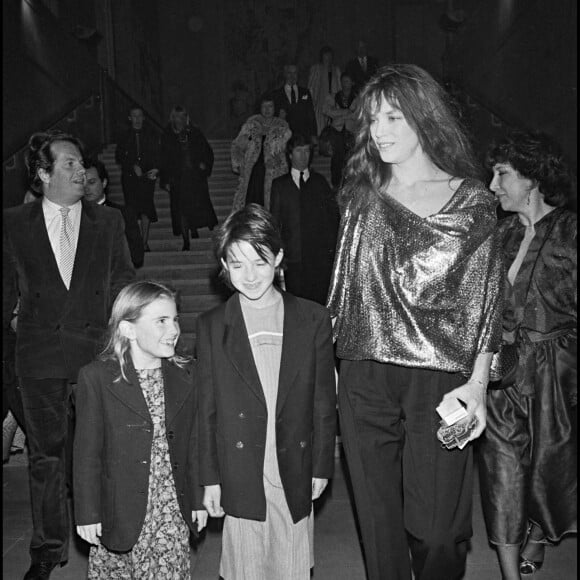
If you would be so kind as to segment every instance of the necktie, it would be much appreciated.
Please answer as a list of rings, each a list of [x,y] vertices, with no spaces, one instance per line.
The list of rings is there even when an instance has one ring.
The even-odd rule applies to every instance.
[[[297,101],[296,95],[294,87],[292,87],[290,88],[291,94],[291,103],[296,105]]]
[[[299,188],[301,191],[305,187],[304,172],[302,171],[300,172],[299,183]]]
[[[138,160],[140,160],[141,155],[140,152],[140,136],[139,132],[137,132],[135,133],[136,145],[136,155]]]
[[[75,257],[72,236],[72,225],[68,215],[70,210],[71,209],[64,207],[60,208],[61,218],[60,243],[60,253],[59,270],[63,281],[68,290],[70,286],[70,280],[71,280]]]

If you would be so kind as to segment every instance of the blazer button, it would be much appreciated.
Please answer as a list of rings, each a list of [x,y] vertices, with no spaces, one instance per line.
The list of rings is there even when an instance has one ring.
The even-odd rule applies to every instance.
[[[236,446],[238,449],[242,449],[244,447],[244,443],[242,441],[238,441],[236,444]]]
[[[245,418],[245,414],[242,412],[240,412],[238,416],[239,416],[240,419],[244,419]]]
[[[178,469],[179,465],[178,461],[177,463],[176,461],[173,465],[174,469]]]
[[[167,434],[167,438],[170,439],[174,439],[174,433],[173,431],[169,431]]]
[[[300,445],[301,448],[305,448],[307,445],[306,441],[300,441],[299,445]]]

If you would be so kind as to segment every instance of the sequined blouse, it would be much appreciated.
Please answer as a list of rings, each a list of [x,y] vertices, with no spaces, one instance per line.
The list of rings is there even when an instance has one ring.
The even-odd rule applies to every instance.
[[[353,360],[373,360],[401,365],[470,374],[477,354],[496,351],[501,341],[502,292],[504,275],[499,237],[496,226],[496,201],[480,181],[465,178],[449,201],[435,214],[422,218],[388,195],[376,196],[364,206],[347,205],[341,221],[338,246],[327,306],[336,319],[334,330],[339,358]]]

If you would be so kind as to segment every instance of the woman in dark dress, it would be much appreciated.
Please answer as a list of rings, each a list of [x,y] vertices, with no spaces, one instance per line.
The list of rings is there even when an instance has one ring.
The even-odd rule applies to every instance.
[[[207,179],[211,175],[214,159],[213,150],[199,128],[190,124],[187,112],[182,106],[175,106],[170,115],[170,122],[161,139],[162,158],[161,173],[161,184],[169,190],[170,198],[172,226],[174,235],[183,235],[183,251],[190,250],[189,234],[193,239],[198,237],[197,228],[208,227],[211,231],[217,223],[217,218],[210,199]]]
[[[510,379],[489,386],[487,428],[481,441],[480,475],[483,506],[489,538],[497,550],[504,580],[519,580],[522,574],[532,574],[542,566],[546,543],[559,541],[565,534],[577,532],[577,376],[576,369],[577,317],[576,294],[577,266],[577,215],[564,208],[572,190],[572,180],[556,145],[544,134],[515,132],[492,147],[488,157],[494,175],[490,187],[498,199],[503,210],[516,213],[500,221],[499,227],[503,242],[504,257],[507,274],[503,323],[503,342],[516,345],[517,363]]]

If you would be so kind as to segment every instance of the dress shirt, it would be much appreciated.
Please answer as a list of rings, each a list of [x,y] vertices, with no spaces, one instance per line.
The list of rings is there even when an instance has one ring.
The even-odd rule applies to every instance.
[[[291,91],[294,91],[295,96],[296,100],[296,104],[298,101],[298,88],[296,84],[292,86],[285,84],[284,89],[289,103],[292,103],[292,100]]]
[[[42,205],[46,228],[50,242],[57,264],[60,264],[60,236],[62,221],[62,217],[60,210],[61,206],[51,201],[44,195]],[[68,208],[71,210],[68,215],[69,221],[72,228],[72,241],[75,254],[76,254],[82,211],[82,204],[80,200]]]
[[[297,169],[293,168],[291,170],[291,176],[296,186],[300,189],[300,183],[299,185],[301,171]],[[307,182],[309,178],[309,169],[307,168],[302,171],[303,175],[304,182]]]

